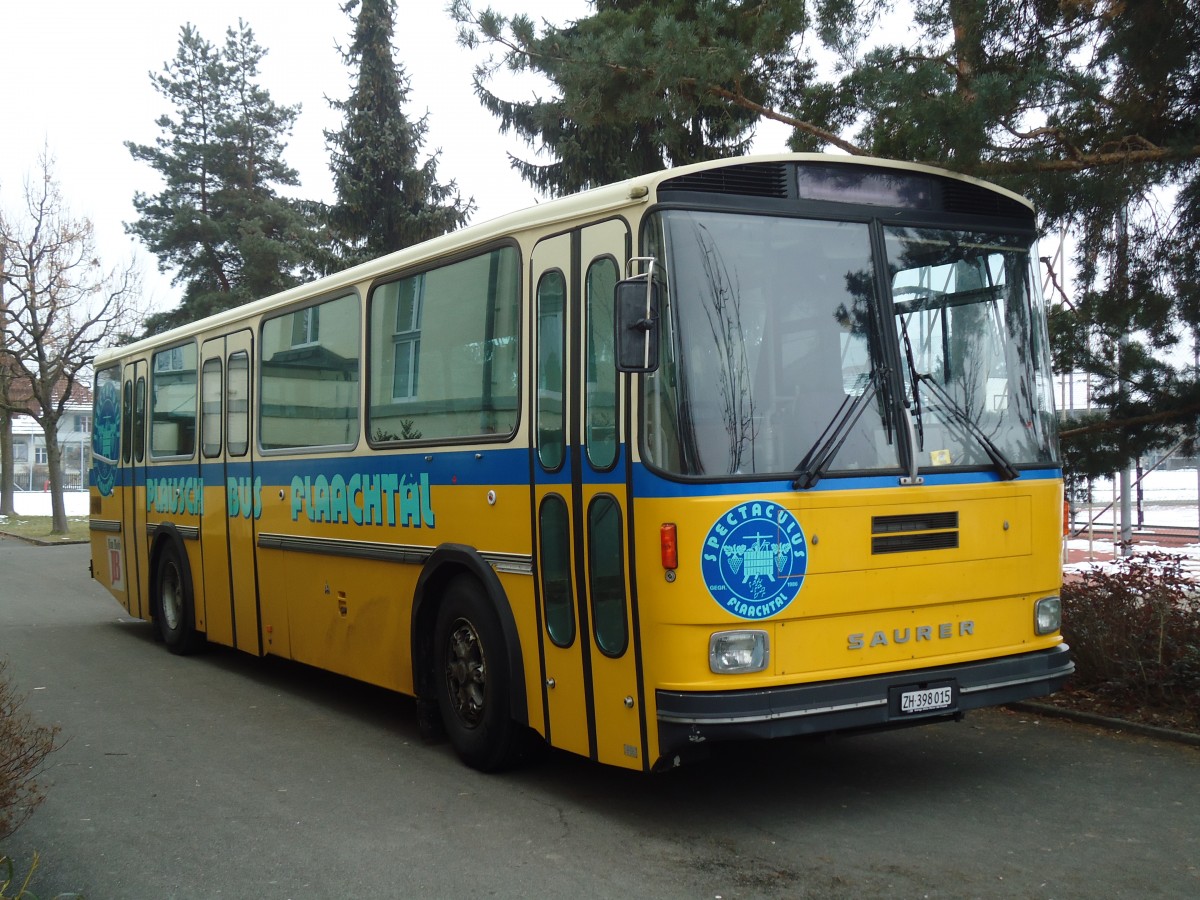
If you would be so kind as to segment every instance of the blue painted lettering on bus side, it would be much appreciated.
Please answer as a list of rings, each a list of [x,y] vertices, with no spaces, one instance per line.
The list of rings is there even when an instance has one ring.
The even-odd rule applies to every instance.
[[[203,478],[146,478],[146,511],[152,511],[162,514],[185,515],[203,515]]]
[[[350,523],[361,525],[416,527],[435,527],[435,520],[428,473],[410,474],[383,473],[378,475],[355,474],[346,479],[338,473],[329,478],[322,474],[311,476],[294,476],[291,485],[291,511],[293,521],[298,521],[302,514],[313,523]]]
[[[261,477],[255,477],[252,482],[249,477],[227,478],[226,491],[228,517],[233,518],[250,518],[257,519],[261,517],[262,509],[261,489],[262,485]]]
[[[723,609],[742,619],[765,619],[781,611],[795,599],[802,585],[807,565],[807,545],[803,530],[791,512],[777,504],[764,501],[741,503],[730,509],[713,523],[706,536],[701,557],[702,576],[711,596]]]

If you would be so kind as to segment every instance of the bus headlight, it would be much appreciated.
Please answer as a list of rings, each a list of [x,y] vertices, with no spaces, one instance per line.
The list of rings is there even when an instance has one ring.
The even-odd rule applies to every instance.
[[[1050,634],[1059,630],[1061,626],[1061,599],[1057,596],[1043,598],[1038,601],[1035,607],[1035,632],[1039,635]]]
[[[769,659],[769,644],[767,632],[759,630],[719,632],[712,634],[710,640],[710,668],[712,672],[719,674],[744,673],[762,671],[767,667]]]

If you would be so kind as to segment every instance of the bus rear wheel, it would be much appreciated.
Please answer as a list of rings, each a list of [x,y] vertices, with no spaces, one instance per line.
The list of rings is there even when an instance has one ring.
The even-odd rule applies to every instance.
[[[437,699],[444,728],[458,756],[470,767],[487,772],[503,769],[516,761],[523,730],[511,717],[510,694],[511,678],[506,647],[498,616],[477,584],[470,577],[460,576],[449,583],[441,600],[435,626],[435,656]]]
[[[190,577],[182,561],[181,551],[174,542],[168,542],[163,548],[155,571],[154,588],[154,611],[159,633],[168,649],[173,653],[184,655],[195,652],[203,643],[203,637],[196,631],[193,593]]]

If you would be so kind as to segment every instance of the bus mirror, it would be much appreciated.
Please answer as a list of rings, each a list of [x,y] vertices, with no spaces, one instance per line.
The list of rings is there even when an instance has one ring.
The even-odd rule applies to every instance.
[[[620,372],[654,372],[658,366],[658,330],[659,304],[657,284],[644,276],[619,281],[615,287],[615,342],[617,354],[616,367]]]

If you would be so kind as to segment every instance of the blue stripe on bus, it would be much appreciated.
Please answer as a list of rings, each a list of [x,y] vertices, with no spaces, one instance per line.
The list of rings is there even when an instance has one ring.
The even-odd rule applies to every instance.
[[[287,486],[296,477],[396,474],[427,475],[430,484],[484,486],[528,483],[530,450],[523,448],[490,448],[477,451],[432,451],[428,453],[389,454],[385,453],[342,457],[323,456],[259,459],[251,465],[250,461],[157,463],[133,468],[117,468],[115,486],[130,487],[131,477],[136,477],[136,486],[145,488],[147,477],[157,480],[203,477],[206,483],[213,485],[222,477],[243,478],[253,473],[267,486]],[[633,465],[635,497],[672,498],[794,492],[790,479],[759,481],[678,481],[664,478],[640,463]],[[891,488],[898,487],[898,474],[862,476],[827,476],[804,493]],[[998,474],[988,471],[923,473],[925,486],[985,484],[1000,481]],[[585,480],[588,484],[619,485],[623,483],[625,445],[621,445],[619,463],[609,472],[586,471]],[[1063,474],[1060,468],[1021,470],[1020,480],[1060,480]],[[565,464],[558,473],[539,472],[538,483],[561,485],[570,484],[570,467]]]
[[[752,493],[815,493],[837,491],[876,489],[893,489],[898,487],[899,474],[863,476],[826,476],[813,487],[801,492],[793,488],[790,480],[718,482],[674,481],[658,476],[640,463],[634,466],[634,494],[639,497],[656,498],[678,498],[708,496],[741,495]],[[971,471],[948,473],[922,473],[925,486],[962,485],[995,483],[1001,480],[996,473],[989,471]],[[1061,468],[1021,470],[1020,481],[1060,480],[1062,476]]]
[[[215,484],[223,477],[244,478],[253,473],[266,486],[288,486],[294,477],[307,478],[360,475],[371,476],[390,474],[428,475],[429,484],[483,486],[526,484],[529,479],[530,451],[526,448],[493,448],[467,451],[437,451],[406,453],[375,453],[357,456],[310,456],[281,459],[272,457],[251,460],[163,462],[117,470],[116,485],[127,488],[136,477],[136,486],[145,487],[146,479],[163,480],[203,477],[206,483]],[[616,466],[606,472],[596,472],[585,464],[585,480],[590,484],[619,485],[624,484],[624,449],[622,445]],[[539,472],[538,482],[548,484],[570,484],[570,468],[565,464],[560,471],[553,473]]]

